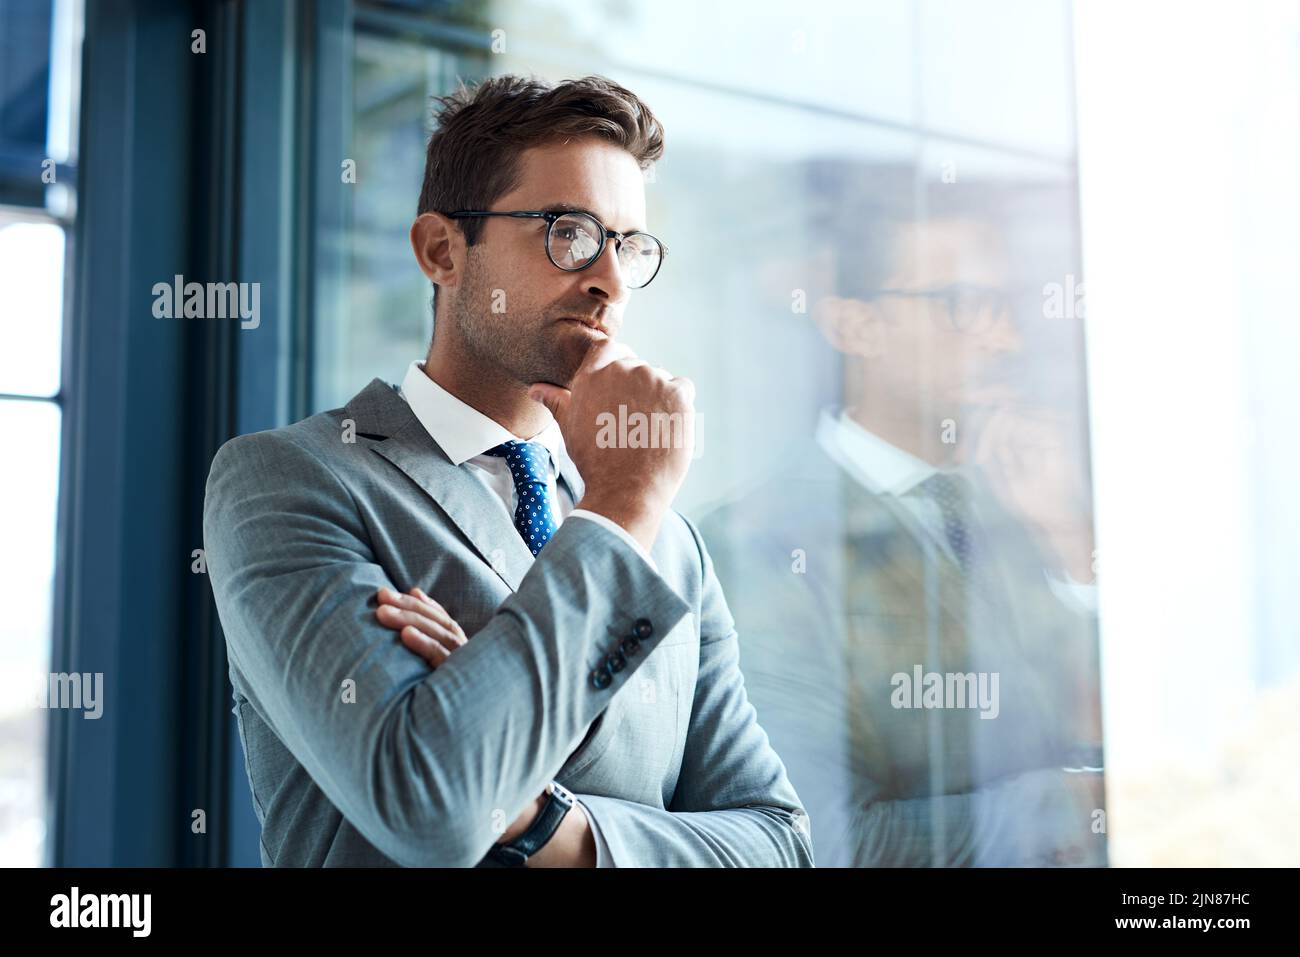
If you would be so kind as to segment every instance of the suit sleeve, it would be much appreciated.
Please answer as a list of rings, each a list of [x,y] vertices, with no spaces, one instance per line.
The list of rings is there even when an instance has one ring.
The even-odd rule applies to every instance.
[[[204,541],[210,581],[230,655],[250,688],[250,698],[288,748],[344,816],[382,853],[403,866],[476,866],[501,832],[542,790],[622,684],[638,669],[631,663],[601,688],[589,676],[637,617],[651,620],[655,645],[690,608],[632,548],[595,522],[565,522],[485,627],[434,672],[375,617],[376,591],[394,584],[371,552],[369,534],[350,491],[324,462],[283,433],[265,432],[232,439],[219,449],[209,473],[204,510]]]
[[[608,796],[579,795],[596,829],[598,853],[606,852],[609,867],[814,867],[812,842],[807,816],[747,697],[739,662],[739,638],[710,558],[695,526],[685,518],[701,558],[700,664],[680,776],[674,796],[666,810]]]

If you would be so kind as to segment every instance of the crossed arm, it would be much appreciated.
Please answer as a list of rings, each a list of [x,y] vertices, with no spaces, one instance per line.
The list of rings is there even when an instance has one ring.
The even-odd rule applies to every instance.
[[[738,660],[738,637],[706,552],[702,551],[705,589],[702,605],[701,663],[680,782],[668,811],[605,796],[575,795],[586,813],[568,813],[560,829],[529,866],[592,866],[597,845],[601,854],[600,866],[814,866],[809,821],[746,696]],[[445,608],[416,587],[404,596],[387,587],[379,591],[376,616],[383,625],[398,632],[403,645],[435,669],[466,643],[464,633]],[[544,794],[528,807],[500,839],[504,844],[526,828],[543,806]],[[599,843],[593,839],[589,825],[593,819],[601,830]],[[752,803],[754,794],[767,795],[768,805]]]
[[[376,616],[380,623],[398,633],[403,645],[424,660],[432,670],[446,660],[455,649],[464,645],[468,639],[461,627],[444,607],[416,586],[403,595],[386,586],[378,590]],[[587,815],[568,813],[545,845],[526,862],[527,867],[596,867],[598,862],[597,844]],[[543,809],[550,786],[533,800],[501,835],[498,844],[509,843],[522,834]]]
[[[649,618],[655,627],[647,652],[691,609],[627,543],[594,522],[566,522],[486,626],[432,670],[369,611],[369,601],[393,583],[371,553],[366,527],[347,487],[317,456],[280,433],[261,433],[228,442],[213,461],[205,503],[204,534],[211,580],[230,654],[250,686],[250,699],[334,805],[384,855],[404,866],[475,866],[497,840],[501,815],[525,826],[545,787],[634,668],[630,664],[604,690],[591,687],[587,675],[603,658],[611,625],[622,631],[625,618]],[[670,811],[605,796],[577,795],[604,840],[609,863],[618,866],[809,866],[812,846],[797,797],[745,698],[737,662],[736,637],[706,554],[701,550],[704,579],[700,671],[681,777]],[[355,704],[340,703],[339,687],[350,680]]]

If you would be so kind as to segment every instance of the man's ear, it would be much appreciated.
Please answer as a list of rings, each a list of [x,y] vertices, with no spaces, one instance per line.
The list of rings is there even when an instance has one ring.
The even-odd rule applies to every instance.
[[[835,350],[843,354],[871,359],[877,358],[884,353],[884,323],[875,305],[858,299],[843,299],[836,297],[822,297],[814,307],[812,317],[822,335]]]
[[[466,248],[463,234],[454,221],[436,212],[427,212],[417,217],[410,229],[410,242],[416,259],[423,273],[434,283],[440,286],[456,286],[465,260]]]

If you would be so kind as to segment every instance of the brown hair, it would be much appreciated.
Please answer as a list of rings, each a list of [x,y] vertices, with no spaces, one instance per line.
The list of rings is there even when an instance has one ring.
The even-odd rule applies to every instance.
[[[520,152],[528,147],[586,134],[601,137],[626,149],[644,171],[663,154],[663,129],[646,104],[628,90],[607,78],[593,75],[552,85],[535,78],[506,75],[487,79],[471,89],[464,86],[449,96],[435,98],[436,126],[429,139],[418,213],[488,209],[495,200],[518,186]],[[479,218],[457,219],[469,246],[475,245],[484,222]]]

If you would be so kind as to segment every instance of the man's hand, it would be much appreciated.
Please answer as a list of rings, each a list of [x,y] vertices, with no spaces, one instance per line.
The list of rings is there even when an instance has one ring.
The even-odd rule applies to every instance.
[[[567,389],[543,382],[532,384],[529,395],[547,406],[559,425],[568,452],[580,472],[587,490],[578,507],[600,513],[623,526],[649,551],[653,545],[659,527],[689,468],[694,442],[694,384],[688,378],[676,377],[639,359],[626,345],[611,341],[590,350]],[[638,413],[645,418],[645,439],[634,448],[621,433],[613,436],[603,422],[628,423],[630,434]]]
[[[465,644],[467,638],[459,625],[440,604],[430,598],[418,588],[412,588],[408,594],[400,594],[388,588],[381,588],[378,593],[379,605],[375,613],[381,624],[398,632],[403,645],[426,661],[434,669],[448,658],[455,649]]]

